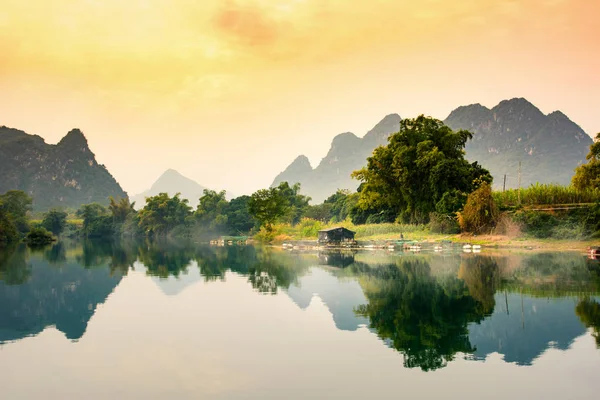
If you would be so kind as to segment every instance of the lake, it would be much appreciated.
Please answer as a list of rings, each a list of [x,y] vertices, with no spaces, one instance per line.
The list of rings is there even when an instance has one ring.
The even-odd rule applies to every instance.
[[[39,250],[19,246],[0,250],[0,398],[5,399],[140,399],[259,399],[353,398],[492,399],[589,399],[598,397],[596,385],[600,368],[600,264],[577,253],[523,253],[483,249],[482,253],[465,253],[453,247],[440,252],[299,252],[249,246],[210,247],[188,243],[112,242],[63,242]]]

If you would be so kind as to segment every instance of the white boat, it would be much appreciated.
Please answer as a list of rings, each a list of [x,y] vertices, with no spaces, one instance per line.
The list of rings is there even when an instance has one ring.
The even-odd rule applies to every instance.
[[[479,250],[481,249],[481,245],[473,245],[472,248],[474,250]]]
[[[465,244],[464,246],[463,244],[463,249],[470,249],[473,247],[469,244]]]

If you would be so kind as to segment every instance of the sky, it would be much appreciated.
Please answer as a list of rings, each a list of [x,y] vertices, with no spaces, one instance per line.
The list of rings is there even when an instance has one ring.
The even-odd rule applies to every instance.
[[[131,196],[145,190],[169,167],[208,187],[241,195],[270,185],[274,177],[301,153],[309,157],[314,168],[324,156],[335,134],[350,131],[361,137],[387,114],[395,112],[406,118],[424,114],[443,119],[457,106],[479,103],[491,108],[503,99],[523,96],[547,113],[560,109],[592,136],[600,131],[600,0],[134,0],[0,0],[0,124],[42,136],[49,143],[57,143],[72,127],[82,129],[93,152]]]

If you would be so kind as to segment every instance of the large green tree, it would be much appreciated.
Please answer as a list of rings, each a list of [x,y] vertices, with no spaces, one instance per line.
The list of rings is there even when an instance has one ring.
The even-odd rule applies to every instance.
[[[257,220],[261,227],[264,227],[268,232],[272,232],[272,226],[276,221],[282,217],[288,212],[289,206],[285,199],[276,188],[272,188],[268,189],[261,189],[252,194],[248,202],[248,208],[251,215]]]
[[[590,147],[590,151],[587,157],[588,163],[582,165],[576,168],[576,172],[572,180],[574,187],[580,190],[591,189],[593,188],[600,189],[600,133],[597,133],[595,142]]]
[[[489,172],[476,163],[469,163],[465,158],[464,146],[472,136],[471,132],[463,130],[455,132],[438,120],[422,115],[414,119],[405,119],[401,121],[400,130],[389,138],[389,145],[377,147],[368,159],[366,167],[353,173],[353,177],[362,181],[358,206],[364,210],[370,209],[395,213],[402,221],[417,223],[427,222],[431,212],[453,213],[461,208],[467,195],[477,188],[477,182],[491,182],[492,178]]]
[[[256,226],[257,222],[255,218],[250,214],[249,207],[250,196],[245,195],[233,199],[230,201],[226,211],[228,232],[230,234],[236,235],[249,232],[253,228]]]
[[[198,206],[195,214],[196,220],[200,225],[202,229],[213,232],[225,230],[228,218],[226,214],[226,210],[228,207],[228,203],[226,199],[226,191],[217,192],[212,190],[204,189],[202,198],[200,197]]]
[[[309,206],[310,197],[300,194],[301,185],[298,183],[290,186],[288,182],[282,182],[274,189],[283,200],[286,205],[286,211],[283,216],[283,220],[294,225],[298,223],[301,220]]]
[[[171,197],[166,193],[161,193],[158,195],[146,198],[146,204],[143,209],[139,211],[139,224],[146,234],[151,235],[167,235],[171,230],[177,226],[183,225],[187,222],[187,218],[191,215],[191,208],[188,204],[188,200],[180,198],[178,193]]]

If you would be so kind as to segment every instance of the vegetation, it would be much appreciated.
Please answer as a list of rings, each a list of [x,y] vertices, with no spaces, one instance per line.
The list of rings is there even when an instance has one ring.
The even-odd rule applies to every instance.
[[[584,190],[593,189],[600,190],[600,133],[597,133],[595,142],[590,146],[590,150],[587,156],[588,163],[582,165],[576,168],[576,172],[572,180],[573,186],[580,190]]]
[[[431,118],[420,116],[415,119],[401,120],[400,131],[389,138],[389,144],[376,149],[367,161],[367,167],[353,173],[353,176],[363,182],[359,189],[360,195],[357,207],[371,214],[382,214],[388,223],[395,220],[414,223],[428,223],[430,213],[435,212],[450,214],[460,211],[467,195],[477,188],[479,182],[492,182],[489,172],[476,163],[468,163],[464,156],[464,147],[468,139],[472,138],[472,133],[464,130],[455,132],[438,120]]]
[[[29,230],[28,212],[31,210],[32,200],[27,194],[21,191],[11,190],[0,196],[0,244],[6,244],[20,240]]]
[[[547,184],[536,184],[527,188],[519,190],[517,189],[493,192],[494,199],[500,210],[504,210],[516,208],[522,206],[527,207],[545,205],[560,205],[587,204],[600,201],[600,189],[587,188],[579,189],[573,186],[566,186]]]
[[[68,214],[64,211],[53,209],[46,213],[41,223],[41,226],[55,235],[58,236],[65,230],[67,223],[67,218]]]
[[[458,221],[462,232],[481,233],[485,230],[489,231],[493,228],[498,220],[499,212],[493,198],[490,184],[483,182],[480,187],[469,195],[462,211],[458,213]]]
[[[29,245],[36,246],[41,246],[49,244],[56,240],[52,233],[48,231],[42,227],[37,227],[31,229],[29,233],[26,235],[25,240]]]

